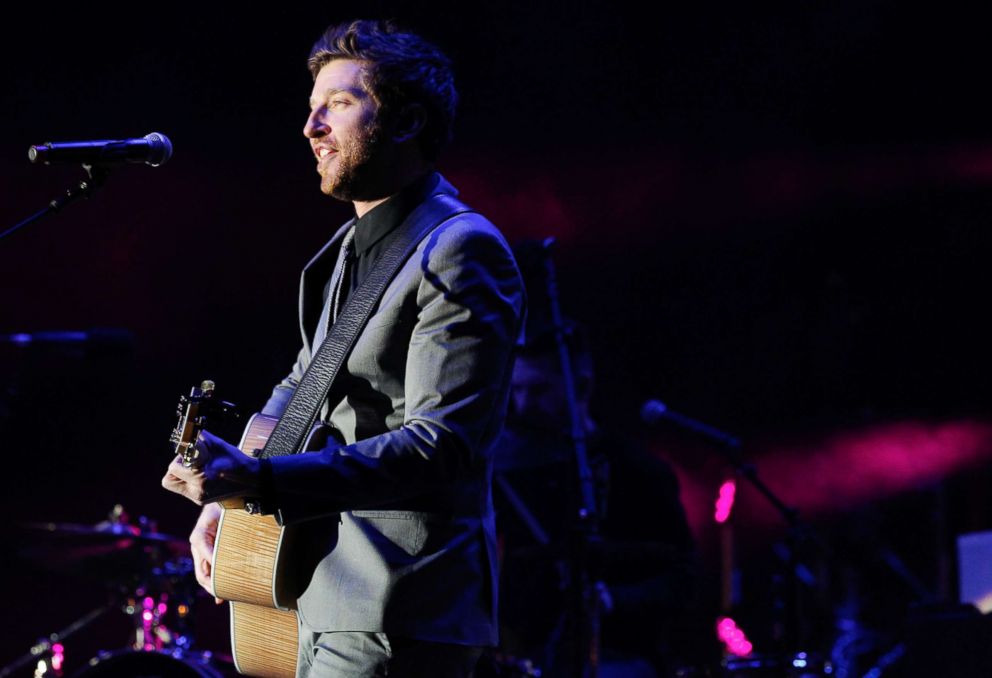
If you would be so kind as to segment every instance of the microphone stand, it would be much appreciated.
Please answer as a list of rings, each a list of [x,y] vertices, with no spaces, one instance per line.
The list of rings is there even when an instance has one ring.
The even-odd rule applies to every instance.
[[[551,236],[542,241],[540,250],[545,264],[546,286],[570,419],[570,428],[579,483],[579,506],[575,516],[573,535],[573,558],[568,580],[570,590],[567,598],[570,608],[566,610],[566,625],[571,627],[572,632],[566,634],[566,664],[576,678],[597,678],[599,671],[600,618],[599,592],[590,575],[590,553],[592,544],[598,539],[599,520],[594,479],[588,461],[585,424],[579,412],[570,352],[566,341],[564,324],[561,313],[556,275],[550,252],[555,239]]]
[[[65,191],[65,195],[51,200],[46,207],[0,234],[0,239],[4,238],[23,227],[31,224],[50,214],[58,212],[69,204],[81,198],[89,198],[103,184],[111,172],[103,165],[82,164],[83,169],[87,172],[87,178],[82,179]]]
[[[664,418],[687,430],[691,431],[716,444],[734,468],[737,474],[745,478],[780,514],[787,527],[787,553],[781,555],[787,563],[788,575],[784,605],[784,630],[782,638],[785,651],[794,653],[801,650],[804,639],[801,632],[801,621],[799,611],[799,592],[801,579],[812,579],[811,575],[801,563],[798,553],[799,547],[806,542],[814,544],[829,560],[832,556],[831,550],[808,525],[799,518],[799,510],[786,504],[759,478],[756,466],[741,455],[743,445],[739,439],[716,428],[670,409],[663,403],[652,401],[642,407],[642,419],[649,423]],[[801,569],[805,572],[805,578],[798,575]]]

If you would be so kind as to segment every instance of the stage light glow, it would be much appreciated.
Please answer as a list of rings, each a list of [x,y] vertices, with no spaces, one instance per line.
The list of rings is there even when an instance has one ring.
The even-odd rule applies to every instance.
[[[882,424],[833,433],[819,440],[779,447],[759,456],[758,462],[764,482],[774,488],[789,488],[782,494],[807,516],[849,509],[904,492],[929,486],[941,478],[989,463],[992,458],[992,422],[962,419],[942,422],[906,421]],[[748,519],[764,522],[781,521],[779,514],[763,502],[756,505],[757,513]]]
[[[746,637],[745,633],[740,629],[732,618],[728,617],[722,617],[718,619],[716,628],[718,638],[724,645],[726,652],[733,655],[742,657],[750,655],[753,650],[753,645]]]
[[[52,645],[52,652],[51,665],[53,670],[57,672],[62,670],[64,662],[64,645],[57,643]]]
[[[736,481],[731,479],[724,482],[721,486],[715,504],[714,520],[721,525],[729,519],[734,503],[736,491]]]

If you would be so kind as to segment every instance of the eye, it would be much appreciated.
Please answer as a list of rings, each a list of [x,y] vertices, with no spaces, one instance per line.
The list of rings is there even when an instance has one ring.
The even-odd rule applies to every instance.
[[[349,101],[342,99],[333,99],[330,103],[331,108],[340,108],[349,105]]]

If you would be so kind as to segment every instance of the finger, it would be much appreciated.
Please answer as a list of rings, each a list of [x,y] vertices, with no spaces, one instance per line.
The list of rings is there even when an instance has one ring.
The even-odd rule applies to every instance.
[[[180,495],[198,505],[202,506],[204,502],[204,498],[202,488],[193,486],[186,482],[181,480],[174,482],[163,478],[162,486],[166,489]]]
[[[168,472],[162,479],[161,483],[163,487],[168,490],[183,495],[182,488],[186,484],[183,480]]]
[[[212,594],[212,580],[209,561],[203,559],[199,559],[195,574],[197,581],[207,592]]]
[[[204,505],[204,494],[202,488],[198,486],[194,486],[185,482],[181,482],[174,485],[163,483],[163,487],[178,494],[199,506]]]
[[[204,493],[203,488],[204,474],[194,469],[187,469],[174,460],[163,478],[162,484],[164,488],[179,494],[199,505],[204,504]]]
[[[169,466],[167,470],[167,474],[181,480],[188,480],[193,477],[194,471],[191,469],[184,467],[178,460],[174,460]]]
[[[214,546],[214,541],[211,535],[202,533],[198,531],[190,537],[191,550],[200,557],[211,559]]]
[[[215,597],[215,603],[216,605],[220,605],[224,603],[225,602],[223,599]]]
[[[190,542],[192,555],[196,560],[200,569],[204,569],[208,575],[212,565],[213,549],[212,547],[204,545],[203,540],[197,535],[190,539]]]

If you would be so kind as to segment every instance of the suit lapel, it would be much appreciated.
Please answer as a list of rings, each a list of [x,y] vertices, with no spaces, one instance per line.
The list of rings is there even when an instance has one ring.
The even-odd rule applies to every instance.
[[[312,353],[311,339],[314,335],[323,306],[323,289],[333,272],[340,244],[344,236],[357,219],[353,218],[345,223],[304,268],[301,277],[299,299],[300,327],[304,344],[308,352]]]

